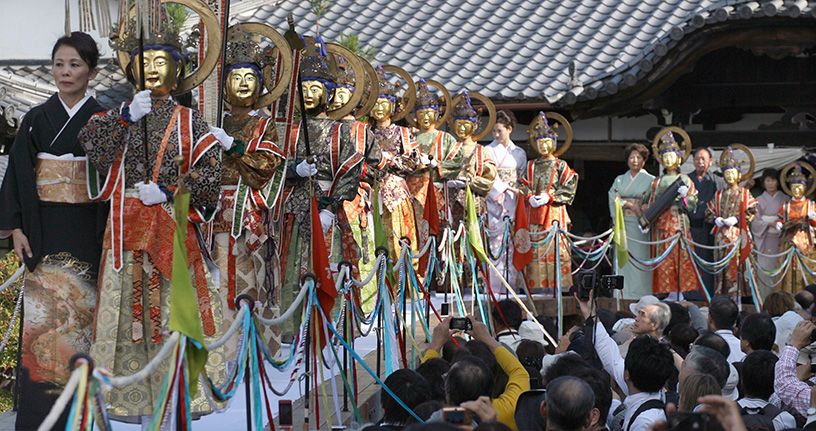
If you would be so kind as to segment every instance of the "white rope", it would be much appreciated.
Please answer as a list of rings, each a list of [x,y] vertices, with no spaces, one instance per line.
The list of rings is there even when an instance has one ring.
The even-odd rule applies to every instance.
[[[461,236],[465,231],[465,227],[463,223],[461,221],[457,229],[456,233],[453,238],[452,243],[454,243],[458,242]]]
[[[38,428],[38,431],[47,431],[51,430],[59,419],[62,413],[74,394],[76,388],[82,375],[82,367],[78,367],[73,370],[69,379],[64,389],[54,404],[46,417]]]
[[[335,291],[339,292],[343,289],[345,281],[349,273],[349,265],[343,265],[335,281]]]
[[[25,271],[25,266],[21,265],[11,276],[10,278],[3,283],[0,287],[0,292],[4,291],[10,287]]]
[[[769,258],[777,258],[781,257],[786,256],[793,250],[793,247],[790,247],[783,252],[774,254],[768,254],[760,252],[758,249],[754,248],[752,249],[753,253],[760,257]]]
[[[141,370],[129,376],[111,377],[109,381],[109,384],[114,387],[124,387],[144,380],[150,376],[155,371],[158,366],[169,354],[174,348],[180,337],[180,332],[173,332],[159,351],[149,363]],[[63,393],[68,392],[67,389]]]
[[[408,245],[403,244],[400,253],[398,260],[393,269],[393,273],[398,273],[402,268],[404,264],[405,258],[409,249]]]
[[[420,258],[427,253],[430,248],[432,242],[430,237],[426,242],[424,246],[419,253],[412,257],[415,259],[419,259]]]
[[[17,320],[22,305],[24,294],[24,289],[21,288],[18,297],[13,314],[9,322],[8,327],[0,344],[0,354],[4,351],[12,333],[14,328],[14,324]]]
[[[351,283],[358,287],[361,287],[369,284],[376,274],[377,274],[378,270],[372,270],[365,279],[358,281],[351,278]],[[382,260],[386,259],[386,254],[380,254],[377,258],[372,268],[379,268],[382,262]]]
[[[288,309],[280,316],[276,318],[272,318],[268,319],[263,317],[259,314],[261,310],[256,310],[256,317],[258,321],[266,326],[277,326],[290,319],[305,297],[309,289],[307,283],[305,283],[301,286],[301,290]]]
[[[219,348],[223,346],[238,330],[242,325],[243,320],[245,315],[249,309],[248,305],[242,302],[241,304],[241,308],[230,326],[223,336],[211,344],[207,345],[207,350],[214,350]]]
[[[590,237],[583,237],[576,235],[564,230],[560,230],[561,233],[575,240],[587,241],[591,241],[600,239],[605,237],[609,235],[613,232],[613,228],[611,228],[606,231],[598,235]]]
[[[733,244],[726,244],[718,246],[717,245],[711,246],[706,245],[694,242],[693,240],[688,240],[687,238],[687,242],[688,242],[696,248],[706,249],[711,250],[718,250],[728,248],[733,246]]]
[[[638,240],[633,237],[627,236],[627,240],[638,244],[647,245],[657,245],[666,243],[671,242],[678,238],[681,235],[678,233],[662,240],[652,241],[642,241]]]
[[[448,228],[443,231],[443,235],[442,237],[437,251],[441,253],[445,248],[448,237],[449,232]]]

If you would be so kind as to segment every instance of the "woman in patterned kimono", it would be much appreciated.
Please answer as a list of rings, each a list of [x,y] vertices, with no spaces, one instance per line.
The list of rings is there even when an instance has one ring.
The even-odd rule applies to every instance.
[[[647,172],[644,167],[649,155],[648,149],[643,144],[631,144],[623,151],[630,171],[616,177],[608,193],[608,198],[610,213],[614,221],[615,207],[615,199],[620,197],[624,218],[628,250],[632,255],[641,260],[649,259],[650,249],[646,243],[649,239],[648,235],[642,232],[639,227],[638,220],[641,214],[641,203],[644,195],[648,193],[649,188],[655,177]],[[624,283],[623,298],[628,299],[638,299],[643,296],[652,294],[652,285],[651,274],[635,267],[630,262],[618,269],[618,274],[624,275]]]
[[[749,223],[753,220],[756,213],[756,201],[747,188],[740,186],[741,181],[751,178],[755,163],[749,148],[739,144],[734,144],[726,149],[721,155],[719,163],[727,189],[717,191],[707,207],[706,219],[714,223],[715,227],[712,232],[717,246],[734,244],[739,238],[741,242],[741,249],[722,272],[716,276],[715,286],[721,286],[720,295],[740,296],[749,292],[739,287],[741,267],[750,252],[751,242],[749,232]],[[747,157],[750,164],[746,172],[742,172],[743,162],[735,157],[736,151],[742,151]],[[729,249],[716,249],[714,256],[716,261],[722,261]]]
[[[93,114],[103,110],[92,96],[86,96],[89,82],[96,74],[99,55],[95,41],[86,33],[75,32],[57,41],[52,52],[52,73],[59,92],[42,104],[31,109],[24,117],[11,150],[8,167],[0,191],[0,237],[12,236],[15,252],[26,267],[21,373],[17,380],[20,395],[16,420],[16,430],[36,430],[60,393],[69,376],[68,359],[76,353],[88,353],[90,345],[104,216],[106,206],[89,200],[87,192],[87,158],[77,139],[79,131]],[[66,411],[57,427],[65,427]]]
[[[119,52],[120,63],[133,84],[141,81],[138,61],[143,61],[145,89],[136,93],[130,104],[93,116],[78,137],[97,171],[107,174],[92,195],[112,202],[112,209],[105,235],[91,355],[98,366],[108,369],[115,375],[128,375],[145,367],[167,341],[166,331],[169,317],[175,219],[173,203],[176,188],[182,186],[191,194],[186,238],[187,258],[198,304],[189,304],[199,313],[206,341],[210,342],[223,334],[220,293],[209,272],[196,234],[197,224],[211,220],[217,206],[221,181],[221,151],[229,149],[232,141],[222,129],[211,129],[197,111],[179,105],[170,97],[193,89],[211,72],[216,60],[211,53],[191,75],[184,76],[186,63],[178,36],[168,28],[152,33],[141,53],[134,26],[124,26],[122,33],[110,43]],[[148,423],[159,395],[168,365],[166,360],[144,381],[120,388],[113,388],[107,393],[108,411],[116,420]],[[226,375],[223,350],[209,351],[206,372],[215,382],[223,381]],[[191,397],[191,413],[196,416],[210,413],[215,408],[204,394],[204,385],[199,385],[199,391]],[[205,22],[216,23],[212,11],[189,1]],[[208,24],[209,44],[220,45],[220,35],[214,24]],[[140,120],[147,122],[147,141],[144,137]],[[164,15],[163,7],[156,2],[154,7]],[[154,15],[160,26],[167,22]]]
[[[522,179],[522,191],[529,195],[527,199],[530,206],[529,230],[532,243],[532,262],[527,265],[525,272],[526,281],[529,288],[553,289],[557,287],[560,279],[560,286],[563,291],[572,288],[571,254],[569,245],[565,238],[561,240],[558,252],[560,257],[560,275],[556,271],[556,260],[555,237],[547,244],[534,244],[546,237],[553,224],[557,223],[560,229],[569,230],[571,223],[567,208],[572,202],[577,191],[578,175],[566,162],[558,157],[569,148],[572,140],[572,130],[565,118],[556,113],[546,113],[540,112],[531,123],[528,130],[531,145],[541,156],[529,163]],[[558,132],[548,124],[548,116],[552,119],[557,119],[566,130],[566,143],[556,150]]]
[[[779,189],[779,172],[771,167],[763,170],[761,182],[765,191],[757,199],[757,215],[751,224],[755,248],[758,252],[768,255],[780,253],[780,231],[776,229],[776,224],[780,210],[789,197]],[[760,296],[764,298],[773,291],[773,280],[764,274],[759,268],[755,268]],[[757,264],[767,271],[775,269],[782,263],[781,258],[767,257],[757,255]]]
[[[488,110],[492,115],[487,124],[482,130],[478,131],[479,116],[471,104],[471,95],[465,91],[458,96],[453,101],[452,127],[461,147],[463,159],[462,165],[457,173],[450,173],[456,179],[448,181],[448,186],[451,191],[456,190],[455,195],[451,195],[452,216],[454,220],[465,220],[465,185],[469,184],[475,200],[477,215],[482,216],[486,211],[484,198],[490,190],[496,177],[496,170],[495,163],[486,149],[476,142],[490,132],[495,122],[495,109],[489,99],[477,93],[472,93],[473,97],[489,106]],[[448,176],[446,170],[442,167],[442,176]]]
[[[652,146],[654,156],[664,168],[664,174],[654,180],[642,201],[649,207],[679,178],[682,182],[669,208],[662,212],[649,226],[652,241],[664,241],[678,233],[691,241],[687,211],[693,210],[697,203],[697,194],[691,179],[679,170],[683,162],[690,154],[691,142],[686,132],[677,127],[670,127],[661,130],[656,136]],[[652,287],[654,294],[661,294],[693,291],[701,288],[697,273],[697,268],[683,243],[679,241],[666,258],[652,270]],[[653,247],[652,258],[661,255],[672,242],[664,242]],[[672,131],[676,131],[684,137],[685,153],[679,146],[674,137]]]
[[[493,130],[494,141],[484,147],[496,164],[497,176],[487,196],[486,201],[488,220],[488,228],[491,233],[488,238],[489,246],[494,254],[500,257],[493,262],[501,275],[505,278],[509,285],[516,287],[517,271],[512,265],[513,257],[513,247],[508,238],[508,244],[502,244],[502,233],[506,217],[513,223],[516,207],[516,196],[519,191],[520,184],[519,180],[522,176],[527,165],[527,156],[525,151],[512,142],[510,136],[515,125],[515,120],[511,111],[499,111]],[[492,287],[503,286],[496,271],[490,271],[490,282]]]
[[[816,263],[808,260],[816,258],[816,203],[812,200],[807,198],[816,188],[816,170],[809,164],[796,162],[783,168],[781,176],[782,188],[792,197],[789,201],[783,204],[778,214],[777,228],[781,233],[781,249],[796,247],[803,256],[804,263],[809,267],[811,271],[816,271]],[[806,269],[802,268],[798,258],[795,255],[778,289],[795,294],[809,284],[816,282],[816,277],[811,276]],[[803,166],[808,172],[811,178],[807,178],[802,170]]]

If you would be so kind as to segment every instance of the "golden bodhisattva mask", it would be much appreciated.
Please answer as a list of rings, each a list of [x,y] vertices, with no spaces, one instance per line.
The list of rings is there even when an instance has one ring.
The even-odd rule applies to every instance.
[[[421,131],[426,131],[434,127],[437,120],[438,114],[436,110],[431,108],[427,108],[423,109],[416,110],[416,118],[418,126]]]
[[[730,168],[723,171],[723,178],[726,184],[731,185],[738,184],[740,177],[740,171],[735,168]]]
[[[556,148],[556,144],[554,139],[550,137],[543,137],[536,140],[536,149],[541,156],[547,156],[553,154]]]
[[[666,151],[661,156],[662,165],[667,169],[673,169],[679,167],[680,162],[680,158],[676,152],[672,151]]]
[[[798,199],[803,197],[805,193],[805,185],[800,183],[795,183],[790,185],[790,189],[792,194],[794,198]]]
[[[232,106],[251,107],[257,101],[259,88],[257,72],[251,68],[237,68],[229,72],[226,89],[227,93],[227,100]]]
[[[378,98],[375,104],[370,113],[372,118],[376,121],[381,121],[392,116],[394,111],[394,107],[392,102],[386,98]]]
[[[171,54],[163,50],[145,50],[144,55],[145,88],[151,91],[151,95],[155,97],[160,97],[169,95],[177,87],[181,72]],[[131,65],[135,82],[140,83],[140,69],[137,62],[140,56],[137,55]]]
[[[469,120],[461,119],[457,119],[454,123],[454,131],[457,138],[461,141],[465,140],[472,136],[475,126],[473,122]]]
[[[317,109],[324,105],[327,92],[326,87],[321,81],[303,81],[302,86],[305,108],[309,110]]]
[[[336,110],[341,108],[348,103],[351,98],[352,94],[352,90],[346,87],[337,87],[334,91],[334,93],[330,107],[330,110]]]

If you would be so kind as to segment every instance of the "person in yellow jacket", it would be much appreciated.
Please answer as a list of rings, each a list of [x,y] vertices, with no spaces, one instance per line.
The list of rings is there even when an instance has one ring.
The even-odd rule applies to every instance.
[[[472,338],[486,344],[495,355],[497,363],[509,378],[504,391],[500,396],[492,399],[492,405],[497,414],[497,420],[514,430],[517,430],[514,417],[517,402],[520,395],[530,389],[529,374],[511,351],[494,339],[485,325],[473,317],[469,316],[472,328],[469,332]],[[450,338],[453,331],[450,328],[451,317],[449,316],[433,329],[431,344],[423,357],[423,362],[433,358],[439,357],[443,346]],[[451,401],[448,382],[451,373],[449,372],[445,382],[446,395],[447,401]]]

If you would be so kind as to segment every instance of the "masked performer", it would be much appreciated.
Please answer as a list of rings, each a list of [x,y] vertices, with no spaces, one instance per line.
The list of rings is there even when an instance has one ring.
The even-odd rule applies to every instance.
[[[781,233],[781,249],[796,248],[800,256],[794,256],[778,289],[792,293],[798,292],[808,285],[816,282],[816,277],[812,276],[807,269],[802,267],[803,262],[812,271],[816,270],[816,263],[810,260],[816,258],[816,247],[813,242],[816,237],[816,203],[806,197],[816,189],[816,172],[811,165],[803,163],[795,163],[784,167],[781,176],[782,189],[791,196],[790,200],[783,205],[779,212],[776,227]],[[803,168],[808,171],[810,178],[806,177]]]
[[[450,225],[454,222],[446,217],[447,205],[445,181],[456,178],[462,166],[462,157],[461,146],[452,135],[438,129],[447,119],[451,111],[450,97],[444,87],[434,81],[427,82],[420,79],[416,84],[417,94],[414,108],[415,120],[409,119],[409,123],[415,123],[420,132],[416,135],[417,149],[420,155],[420,165],[414,173],[407,178],[409,189],[415,198],[414,211],[417,220],[422,219],[428,184],[433,183],[437,189],[436,193],[441,220],[447,220]],[[432,84],[442,91],[446,105],[446,114],[440,118],[440,107],[437,99],[427,88]],[[421,236],[417,239],[421,244],[425,244],[426,238]]]
[[[461,148],[462,158],[462,164],[454,180],[447,181],[449,189],[456,190],[455,197],[451,196],[451,209],[454,220],[465,220],[465,185],[469,184],[475,200],[477,215],[484,215],[486,211],[484,198],[491,189],[496,176],[496,166],[489,152],[477,142],[490,132],[495,122],[495,108],[490,100],[478,93],[469,93],[465,91],[454,99],[452,119],[454,132]],[[482,101],[487,107],[491,117],[485,127],[480,131],[478,130],[479,120],[478,114],[471,104],[471,95],[478,100]]]
[[[750,240],[749,225],[756,214],[756,201],[747,188],[740,186],[740,182],[751,177],[754,169],[754,163],[753,156],[748,148],[739,144],[735,144],[728,147],[721,155],[719,163],[727,187],[723,190],[717,191],[708,205],[706,218],[709,222],[713,222],[715,226],[712,232],[717,246],[724,246],[734,244],[738,239],[741,243],[740,250],[750,251],[751,244]],[[734,296],[741,295],[738,285],[742,253],[738,251],[736,256],[731,260],[721,274],[717,275],[715,286],[721,286],[721,294]],[[736,151],[740,151],[747,155],[750,166],[745,174],[742,171],[743,162],[735,157]],[[720,248],[715,251],[715,261],[721,261],[729,250]]]
[[[142,24],[152,32],[145,36],[144,51],[140,52],[134,22],[120,16],[120,33],[111,42],[128,77],[134,83],[142,82],[139,62],[143,62],[146,89],[138,92],[129,104],[93,117],[80,133],[79,139],[97,170],[108,175],[100,181],[101,190],[94,195],[112,202],[111,216],[106,231],[91,355],[98,366],[106,368],[116,375],[128,375],[145,367],[166,341],[171,284],[175,222],[173,211],[174,189],[182,187],[190,192],[190,209],[186,240],[187,258],[198,303],[192,306],[197,308],[205,336],[212,340],[222,334],[220,294],[209,273],[197,237],[195,223],[210,220],[217,205],[221,180],[221,149],[218,141],[198,112],[178,105],[170,96],[188,91],[200,83],[214,67],[221,42],[216,19],[209,9],[196,1],[185,4],[202,17],[207,29],[209,51],[197,70],[185,78],[186,63],[178,36],[171,30],[164,7],[157,2],[151,8],[151,23]],[[166,361],[146,380],[109,391],[107,399],[110,414],[119,420],[134,422],[149,420],[166,372]],[[207,372],[214,381],[223,381],[225,374],[223,353],[210,351]],[[192,397],[191,414],[206,414],[212,410],[199,385],[200,391]],[[146,122],[146,140],[140,121]]]
[[[288,177],[283,197],[284,207],[282,265],[285,269],[284,288],[282,292],[282,308],[286,310],[293,299],[293,295],[299,291],[301,277],[310,271],[310,235],[311,231],[310,212],[310,199],[312,191],[317,195],[323,234],[331,232],[332,242],[341,241],[339,229],[334,229],[336,215],[345,201],[353,200],[357,195],[365,157],[368,136],[363,123],[356,123],[351,128],[350,123],[335,120],[326,116],[337,77],[329,70],[324,43],[320,41],[314,42],[308,37],[300,66],[302,85],[308,127],[309,147],[307,147],[303,131],[299,132],[296,148],[287,150]],[[288,322],[296,325],[300,322]],[[288,326],[285,331],[292,331]]]
[[[664,173],[653,181],[642,201],[649,206],[655,206],[662,199],[668,199],[668,208],[658,214],[655,220],[650,220],[651,240],[663,242],[655,246],[653,256],[660,256],[671,244],[667,239],[678,233],[691,241],[687,211],[693,210],[697,203],[696,191],[690,178],[678,170],[690,153],[691,141],[683,129],[672,127],[660,131],[655,138],[652,147],[654,155],[664,169]],[[697,274],[697,270],[685,246],[680,240],[664,260],[653,270],[652,279],[653,293],[668,293],[694,291],[701,287]],[[676,131],[684,137],[685,152],[679,146],[674,137],[672,131]],[[666,192],[679,179],[682,183],[670,197]]]
[[[219,209],[213,221],[213,257],[220,269],[220,279],[222,308],[236,310],[235,297],[245,294],[265,304],[265,308],[278,305],[279,301],[271,300],[264,288],[266,271],[264,263],[273,256],[267,256],[267,248],[264,243],[270,238],[264,224],[270,207],[278,196],[285,174],[283,151],[277,144],[276,128],[273,119],[260,117],[253,109],[259,109],[272,103],[291,77],[291,58],[281,56],[283,76],[277,77],[278,84],[264,94],[264,68],[272,65],[274,59],[267,58],[258,43],[253,40],[250,31],[257,31],[283,47],[286,41],[270,27],[255,23],[230,27],[227,42],[225,101],[229,103],[230,110],[224,121],[225,141],[232,141],[230,148],[223,156],[221,195]],[[224,321],[227,327],[232,321],[234,312],[225,312]],[[227,343],[226,357],[232,358],[234,345]],[[272,340],[272,350],[276,351],[280,343]],[[289,54],[291,50],[281,49],[283,55]]]
[[[530,212],[530,235],[532,240],[543,240],[555,222],[562,230],[568,230],[571,222],[567,209],[574,199],[579,178],[577,173],[563,160],[558,157],[569,148],[572,140],[572,130],[565,118],[556,113],[546,113],[540,112],[529,125],[528,132],[531,145],[541,156],[529,162],[522,180],[522,191],[529,195],[528,202],[532,208]],[[559,276],[561,289],[569,289],[572,285],[570,248],[566,240],[560,242],[560,275],[556,270],[556,249],[552,244],[542,245],[532,244],[533,261],[527,265],[525,273],[527,284],[530,289],[534,288],[555,289]],[[566,130],[566,143],[556,150],[558,134],[549,124],[547,114],[552,119],[557,119]]]
[[[0,191],[0,237],[12,236],[15,253],[26,264],[24,314],[21,373],[17,380],[20,393],[15,429],[36,430],[49,411],[69,376],[68,360],[76,352],[89,353],[93,315],[96,298],[96,280],[101,249],[101,233],[104,226],[104,206],[89,199],[87,193],[87,157],[77,138],[79,131],[93,114],[103,110],[96,100],[86,94],[89,82],[96,74],[99,55],[95,41],[85,33],[75,32],[58,40],[52,51],[52,72],[58,91],[43,104],[33,108],[24,117],[11,150],[8,167]]]
[[[523,175],[527,165],[527,153],[509,138],[516,123],[511,111],[499,111],[493,129],[494,141],[485,147],[495,162],[497,169],[497,176],[487,197],[486,202],[489,228],[493,231],[504,228],[505,218],[514,221],[516,206],[516,197],[519,191],[519,180]],[[499,257],[494,263],[499,272],[506,280],[510,286],[516,286],[517,272],[512,265],[513,245],[503,243],[502,235],[490,235],[488,239],[491,250],[498,251]],[[494,271],[490,271],[490,282],[492,287],[502,286],[499,277]]]
[[[651,184],[655,177],[643,169],[649,154],[647,147],[641,144],[632,144],[625,149],[624,154],[626,158],[629,171],[617,177],[609,191],[608,197],[610,212],[614,221],[615,207],[615,199],[620,197],[627,237],[636,241],[627,241],[627,249],[637,258],[643,260],[648,259],[650,251],[647,243],[648,235],[640,230],[638,224],[638,219],[641,214],[641,204],[643,197],[648,191]],[[619,274],[624,275],[624,284],[623,297],[629,299],[637,299],[643,296],[652,294],[651,274],[634,267],[631,263],[627,264],[619,269]]]
[[[388,239],[389,257],[394,260],[398,259],[401,249],[400,238],[408,238],[416,252],[417,244],[417,228],[410,190],[405,180],[406,176],[412,174],[420,163],[416,142],[409,128],[397,125],[393,122],[402,118],[407,114],[403,106],[403,111],[397,112],[397,92],[393,85],[386,79],[384,69],[378,66],[377,71],[379,78],[379,96],[374,107],[371,111],[371,117],[374,123],[372,133],[375,143],[382,152],[382,162],[380,168],[385,172],[380,184],[379,198],[382,209],[382,220]],[[408,74],[401,74],[409,79]]]

